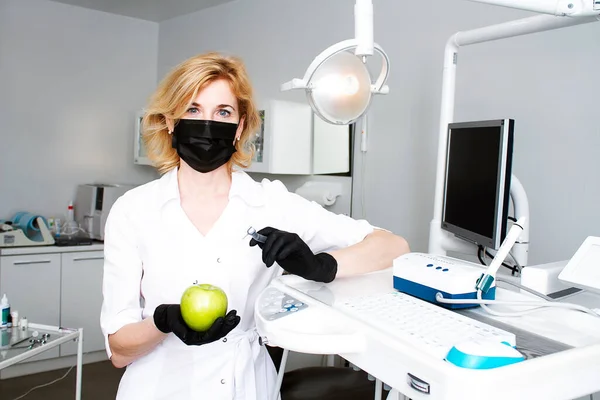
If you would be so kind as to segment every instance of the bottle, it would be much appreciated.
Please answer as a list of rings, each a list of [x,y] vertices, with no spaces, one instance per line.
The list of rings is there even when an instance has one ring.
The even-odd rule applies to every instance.
[[[68,206],[65,226],[67,235],[73,235],[77,233],[78,231],[78,225],[75,220],[74,213],[74,209],[73,202],[71,201]]]
[[[55,232],[55,237],[60,237],[62,226],[62,222],[60,218],[55,218],[54,222],[56,233]]]
[[[71,223],[74,222],[74,208],[73,203],[74,202],[70,201],[68,206],[67,215],[66,220],[67,218],[67,223]]]
[[[5,293],[0,301],[0,309],[1,313],[0,322],[0,329],[4,329],[8,328],[9,319],[10,311],[10,306],[6,295]]]
[[[19,314],[17,310],[13,310],[15,311],[11,311],[10,315],[11,315],[12,326],[13,328],[17,328],[18,326],[19,318]]]

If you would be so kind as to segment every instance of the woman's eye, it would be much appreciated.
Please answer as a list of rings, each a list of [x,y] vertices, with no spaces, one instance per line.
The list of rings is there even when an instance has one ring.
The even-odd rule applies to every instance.
[[[227,117],[231,115],[231,112],[227,110],[223,109],[222,109],[218,111],[218,115],[221,117]]]
[[[195,114],[199,112],[198,108],[194,107],[187,109],[187,113],[191,114]]]

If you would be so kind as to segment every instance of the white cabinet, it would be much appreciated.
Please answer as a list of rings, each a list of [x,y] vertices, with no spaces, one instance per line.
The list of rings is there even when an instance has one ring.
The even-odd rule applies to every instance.
[[[270,100],[258,111],[263,122],[256,133],[255,143],[256,151],[251,165],[246,171],[251,172],[294,175],[329,174],[349,173],[350,147],[350,127],[346,125],[333,125],[325,122],[314,114],[309,104],[277,100]]]
[[[259,111],[262,122],[256,135],[255,143],[256,151],[252,164],[246,171],[279,174],[292,174],[307,175],[311,174],[312,169],[311,165],[312,161],[312,111],[309,104],[275,100],[271,100],[261,107]]]
[[[103,251],[85,252],[62,253],[60,293],[60,326],[72,328],[83,328],[83,349],[84,353],[104,350],[104,341],[100,326],[100,312],[102,301]],[[77,351],[77,344],[72,342],[60,346],[60,356],[74,355]]]
[[[60,320],[60,296],[61,254],[25,254],[23,255],[0,256],[0,290],[2,294],[6,293],[13,311],[17,310],[20,317],[25,317],[31,322],[55,326],[59,326]],[[43,353],[27,361],[31,361],[56,357],[60,354],[57,348]]]
[[[67,247],[47,246],[0,249],[0,296],[5,292],[11,304],[11,310],[17,310],[20,317],[27,317],[29,322],[69,328],[83,328],[83,349],[85,353],[104,351],[104,341],[100,326],[100,315],[102,300],[103,256],[103,247],[100,243],[85,247]],[[28,360],[33,361],[75,355],[77,342],[70,342]]]

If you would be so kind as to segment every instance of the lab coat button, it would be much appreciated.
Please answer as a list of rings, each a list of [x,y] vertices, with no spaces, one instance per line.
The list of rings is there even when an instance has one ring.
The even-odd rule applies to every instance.
[[[216,263],[221,263],[221,259],[219,258],[218,257],[216,261],[218,262]]]
[[[223,338],[223,342],[227,342],[227,338]]]
[[[221,379],[221,384],[225,384],[225,380],[223,379]]]

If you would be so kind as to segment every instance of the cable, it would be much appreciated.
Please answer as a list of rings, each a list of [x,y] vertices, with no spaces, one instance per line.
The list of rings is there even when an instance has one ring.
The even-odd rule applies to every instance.
[[[508,253],[512,259],[513,263],[517,270],[518,275],[519,274],[522,272],[523,266],[519,264],[519,263],[515,257],[512,253],[512,251]]]
[[[487,263],[486,265],[485,261],[481,255],[481,254],[483,251],[483,247],[484,246],[480,245],[478,246],[477,247],[477,258],[479,258],[479,262],[482,264],[487,266]]]
[[[532,289],[512,281],[503,278],[497,277],[496,280],[513,286],[530,293],[545,300],[550,302],[554,302],[555,300],[548,296],[544,294],[538,292]]]
[[[483,258],[482,255],[483,252],[489,257],[493,258],[494,256],[488,252],[486,248],[482,245],[478,245],[478,258],[482,265],[486,265],[487,267],[487,264]],[[512,266],[503,262],[502,265],[503,266],[511,270],[513,276],[515,275],[513,274],[520,272],[515,266]]]
[[[513,276],[516,275],[514,274],[519,272],[519,271],[516,267],[503,262],[502,265],[503,266],[508,269],[510,269]],[[495,256],[491,254],[491,253],[487,251],[487,248],[484,248],[485,252],[485,253],[488,257],[492,258]]]
[[[578,305],[569,303],[551,302],[517,301],[509,301],[487,300],[482,299],[480,289],[477,293],[477,299],[445,299],[441,293],[436,293],[436,301],[448,304],[480,304],[484,310],[493,315],[503,317],[507,317],[522,316],[546,307],[553,307],[571,309],[584,312],[596,317],[600,317],[600,315],[593,311],[585,307]],[[503,313],[492,310],[487,307],[488,304],[507,305],[525,307],[536,307],[532,309],[519,312],[507,313]]]
[[[487,304],[486,304],[482,303],[480,303],[482,308],[483,309],[488,313],[495,316],[500,317],[515,317],[522,316],[533,313],[533,312],[542,310],[545,307],[538,306],[540,307],[535,307],[528,310],[517,312],[506,313],[495,311],[489,308]],[[494,303],[497,304],[499,303]],[[503,304],[506,305],[508,304]]]
[[[24,394],[14,399],[15,400],[19,400],[25,397],[32,392],[37,389],[49,386],[65,378],[71,371],[74,367],[72,365],[63,376],[52,381],[51,382],[36,386],[32,388]]]

